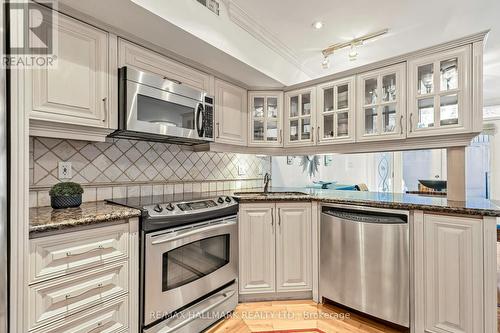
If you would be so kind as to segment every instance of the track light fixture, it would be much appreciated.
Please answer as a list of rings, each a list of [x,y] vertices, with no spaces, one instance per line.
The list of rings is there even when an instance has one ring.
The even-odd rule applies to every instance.
[[[351,47],[348,55],[350,61],[356,60],[358,55],[358,47],[362,45],[367,41],[383,35],[389,32],[387,28],[383,30],[379,31],[356,38],[350,41],[334,44],[322,50],[322,54],[324,58],[321,66],[325,69],[329,68],[329,56],[333,54],[334,52],[344,48]]]

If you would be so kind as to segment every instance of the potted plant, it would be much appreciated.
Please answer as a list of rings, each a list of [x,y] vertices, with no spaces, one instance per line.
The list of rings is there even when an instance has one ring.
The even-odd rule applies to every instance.
[[[49,194],[51,198],[51,207],[55,209],[67,208],[80,206],[82,202],[82,194],[84,191],[82,187],[78,184],[73,182],[62,182],[57,184],[56,184],[50,189]]]

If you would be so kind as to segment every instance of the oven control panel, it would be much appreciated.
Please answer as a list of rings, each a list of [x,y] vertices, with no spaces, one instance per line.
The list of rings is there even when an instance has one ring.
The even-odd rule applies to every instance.
[[[176,215],[181,215],[198,213],[216,210],[231,206],[238,204],[236,200],[230,196],[219,196],[221,197],[180,202],[164,203],[160,203],[143,207],[147,210],[149,217],[162,217]]]

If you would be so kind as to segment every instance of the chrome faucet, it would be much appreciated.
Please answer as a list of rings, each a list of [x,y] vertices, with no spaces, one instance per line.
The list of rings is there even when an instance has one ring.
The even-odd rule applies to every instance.
[[[264,177],[264,187],[263,192],[266,193],[268,192],[269,187],[269,183],[271,180],[271,175],[268,173],[266,173]]]

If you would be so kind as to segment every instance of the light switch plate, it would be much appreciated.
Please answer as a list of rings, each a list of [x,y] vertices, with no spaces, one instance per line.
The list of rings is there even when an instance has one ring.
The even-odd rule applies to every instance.
[[[71,162],[66,162],[60,161],[58,164],[58,173],[59,179],[68,179],[72,178],[72,166]]]

